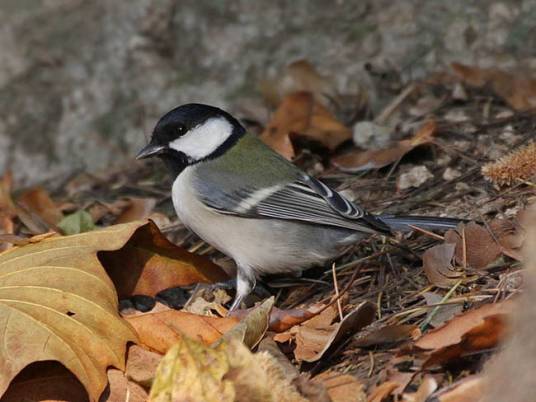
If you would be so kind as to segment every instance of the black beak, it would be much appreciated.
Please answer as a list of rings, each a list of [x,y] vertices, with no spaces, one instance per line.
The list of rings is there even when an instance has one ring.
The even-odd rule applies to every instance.
[[[167,148],[166,146],[149,143],[139,151],[137,155],[136,154],[136,159],[143,159],[155,156],[163,153]]]

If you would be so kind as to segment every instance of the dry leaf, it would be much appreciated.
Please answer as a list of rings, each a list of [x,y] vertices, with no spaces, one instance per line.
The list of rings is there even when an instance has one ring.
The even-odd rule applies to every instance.
[[[294,353],[297,360],[312,362],[319,360],[331,347],[347,337],[352,335],[371,323],[374,319],[376,311],[375,304],[368,302],[362,302],[339,323],[332,324],[333,320],[338,314],[337,310],[332,306],[320,314],[300,325],[293,327],[287,332],[276,335],[273,339],[279,342],[286,342],[292,339],[297,343]]]
[[[255,401],[260,402],[307,402],[286,377],[275,359],[265,352],[252,354],[247,347],[237,340],[233,339],[211,348],[203,344],[184,337],[180,342],[170,349],[160,363],[150,395],[150,402],[169,402],[183,400],[214,402],[236,401],[241,402]]]
[[[337,96],[336,92],[332,83],[327,77],[322,76],[310,62],[306,60],[298,60],[288,64],[282,76],[275,80],[266,80],[261,83],[261,91],[265,100],[273,106],[277,106],[285,96],[295,92],[306,91],[312,93],[317,101],[327,106],[329,101]]]
[[[291,309],[283,310],[273,306],[270,318],[269,330],[278,333],[286,331],[292,327],[300,324],[310,319],[319,314],[319,311],[325,306],[321,305],[314,305],[306,309]]]
[[[38,186],[24,192],[18,199],[19,203],[23,206],[30,212],[38,216],[47,224],[54,227],[63,217],[63,214],[59,208],[50,197],[47,191],[43,187]]]
[[[445,233],[445,242],[456,244],[455,251],[455,257],[458,264],[464,265],[464,247],[462,235],[465,237],[465,257],[467,266],[477,270],[482,270],[498,259],[501,254],[501,247],[492,236],[487,229],[473,222],[466,224],[460,224],[456,231],[450,230]]]
[[[513,72],[509,72],[493,68],[482,68],[469,66],[459,63],[452,63],[451,66],[455,73],[466,83],[471,86],[478,87],[490,86],[493,91],[499,96],[503,98],[512,108],[519,111],[528,110],[536,107],[536,80],[520,71]]]
[[[411,139],[401,140],[392,147],[384,149],[363,151],[354,151],[337,157],[332,160],[333,165],[342,171],[353,173],[366,170],[382,168],[395,162],[402,158],[406,154],[418,146],[432,142],[433,136],[437,130],[437,126],[435,120],[430,120],[423,124]]]
[[[148,388],[150,387],[155,376],[156,369],[163,356],[162,355],[148,350],[138,345],[131,345],[129,348],[127,359],[125,374],[128,379],[133,381],[136,383]]]
[[[201,282],[210,283],[224,281],[229,278],[222,269],[207,258],[190,253],[184,249],[173,244],[161,233],[155,224],[149,221],[149,223],[136,223],[139,227],[127,244],[119,250],[99,253],[99,258],[115,285],[120,298],[136,295],[154,296],[159,292],[168,288],[186,286]]]
[[[309,92],[296,92],[286,96],[282,101],[278,108],[274,113],[271,120],[261,135],[261,139],[273,149],[289,160],[295,156],[295,152],[291,140],[291,136],[296,135],[300,135],[320,142],[331,150],[352,137],[351,131],[335,119],[329,111],[323,106],[314,100],[313,95]]]
[[[386,400],[392,394],[395,389],[399,387],[399,383],[395,381],[388,381],[381,384],[374,389],[368,398],[368,402],[382,402]]]
[[[462,379],[432,395],[431,400],[439,402],[482,402],[484,394],[485,384],[485,380],[482,376],[476,375],[468,376]]]
[[[122,371],[114,369],[108,370],[109,390],[109,394],[105,396],[104,400],[98,402],[146,402],[148,397],[146,390],[140,385],[132,381],[130,381]]]
[[[32,361],[57,360],[77,376],[86,388],[92,401],[97,400],[106,384],[106,367],[111,366],[124,369],[125,342],[137,340],[133,330],[117,313],[118,301],[114,287],[98,260],[96,255],[99,250],[112,250],[122,247],[139,225],[118,225],[101,230],[74,236],[46,238],[39,242],[8,250],[0,255],[0,321],[3,331],[0,341],[1,345],[0,394],[4,392],[15,375]]]
[[[423,379],[417,391],[413,393],[407,393],[403,394],[403,402],[426,402],[431,394],[437,389],[438,385],[436,380],[430,375],[426,375]]]
[[[424,252],[423,257],[423,268],[426,276],[430,283],[439,287],[448,288],[460,280],[463,274],[462,272],[458,271],[453,267],[452,262],[454,256],[456,245],[451,243],[446,243],[431,247]]]
[[[144,220],[148,218],[151,214],[156,204],[156,199],[152,198],[146,198],[130,197],[125,200],[128,204],[127,206],[116,219],[115,222],[117,224],[130,222],[138,220]]]
[[[402,342],[411,339],[411,334],[418,328],[414,325],[408,324],[392,324],[377,328],[366,328],[357,335],[356,340],[352,342],[352,346],[359,347],[368,347],[378,345],[384,345]]]
[[[500,244],[502,253],[510,257],[519,261],[523,261],[523,256],[521,250],[525,240],[525,232],[521,226],[513,221],[496,218],[490,222],[489,226],[494,236]]]
[[[364,385],[355,377],[347,374],[343,374],[332,371],[326,371],[313,378],[312,381],[324,385],[332,402],[366,402],[367,398],[364,389]]]
[[[430,356],[424,364],[425,367],[446,362],[459,357],[465,354],[494,347],[504,337],[506,330],[505,317],[512,311],[513,305],[511,301],[505,301],[493,304],[487,304],[455,317],[444,325],[425,334],[415,342],[415,346],[421,350],[430,351]]]
[[[13,201],[11,197],[12,183],[12,177],[11,172],[7,171],[0,179],[0,234],[5,234],[9,235],[14,233],[14,226],[13,219],[16,215]],[[0,251],[6,250],[10,246],[4,243],[0,245]]]
[[[151,349],[160,353],[165,353],[185,336],[198,340],[208,345],[213,343],[219,339],[225,332],[236,326],[239,321],[236,317],[225,317],[227,318],[203,316],[175,310],[168,309],[163,311],[155,312],[151,312],[125,317],[126,320],[133,326],[137,333],[141,344],[146,346]]]
[[[497,303],[486,304],[478,308],[473,309],[455,317],[443,326],[428,332],[415,341],[415,346],[425,350],[436,350],[448,346],[459,343],[464,335],[472,329],[483,323],[486,317],[509,314],[513,308],[513,304],[509,301],[505,301]]]
[[[88,398],[87,392],[77,378],[58,362],[52,362],[51,361],[34,363],[28,366],[18,375],[10,385],[8,389],[2,396],[2,402],[66,401],[87,402]]]
[[[506,332],[506,315],[502,314],[498,314],[490,316],[484,317],[482,323],[476,326],[463,335],[461,341],[456,344],[444,347],[433,352],[428,359],[424,362],[423,367],[429,367],[440,364],[444,364],[448,362],[463,356],[469,354],[483,350],[487,350],[496,346],[500,341],[504,339]]]
[[[228,340],[232,338],[239,340],[252,349],[261,341],[269,327],[271,312],[275,300],[276,299],[272,296],[259,305],[252,309],[240,322],[240,323],[226,333],[224,335],[223,339]]]

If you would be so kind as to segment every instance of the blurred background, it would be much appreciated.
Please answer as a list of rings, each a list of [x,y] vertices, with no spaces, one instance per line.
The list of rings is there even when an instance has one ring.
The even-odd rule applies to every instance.
[[[149,134],[158,117],[176,105],[187,102],[204,102],[226,108],[240,117],[265,124],[273,110],[267,104],[267,91],[288,64],[305,58],[323,74],[329,76],[338,93],[358,95],[367,102],[368,113],[374,115],[409,82],[457,61],[482,67],[533,66],[536,54],[536,2],[527,0],[495,1],[356,0],[234,1],[204,0],[0,0],[0,166],[2,170],[11,169],[18,184],[29,184],[81,170],[98,171],[130,160]]]

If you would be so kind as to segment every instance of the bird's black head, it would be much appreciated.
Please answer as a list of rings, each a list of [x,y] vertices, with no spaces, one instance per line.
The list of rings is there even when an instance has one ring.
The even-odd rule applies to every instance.
[[[157,156],[164,160],[176,175],[180,173],[186,166],[191,165],[203,160],[214,158],[226,152],[244,134],[245,130],[237,120],[225,111],[212,106],[201,104],[185,104],[170,111],[161,117],[153,131],[150,142],[138,153],[137,158],[139,159]]]

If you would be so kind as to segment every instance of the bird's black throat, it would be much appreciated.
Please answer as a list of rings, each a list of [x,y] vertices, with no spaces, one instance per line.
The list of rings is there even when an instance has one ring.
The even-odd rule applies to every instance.
[[[185,168],[191,164],[187,157],[184,153],[173,150],[168,150],[165,152],[158,156],[164,163],[170,172],[173,178],[174,177],[178,176]]]

